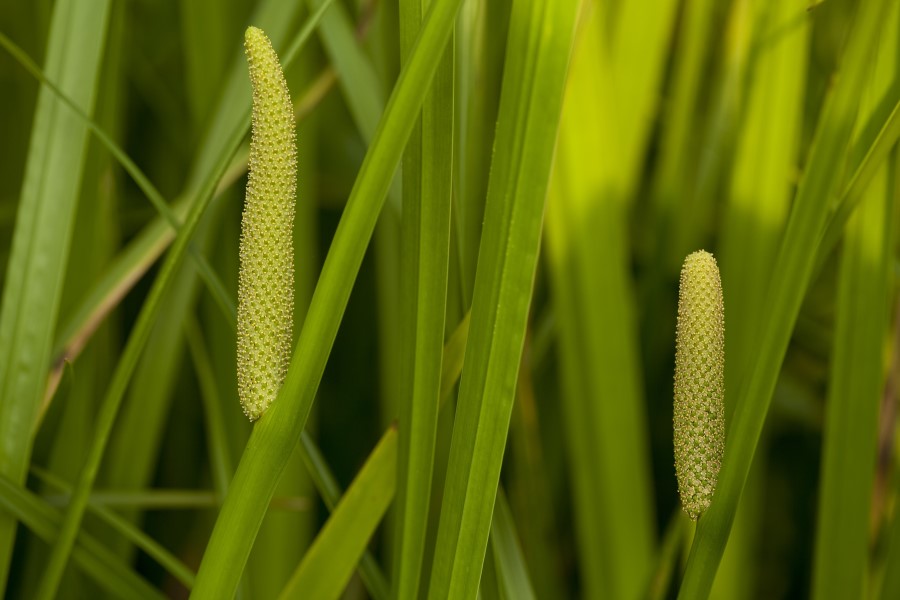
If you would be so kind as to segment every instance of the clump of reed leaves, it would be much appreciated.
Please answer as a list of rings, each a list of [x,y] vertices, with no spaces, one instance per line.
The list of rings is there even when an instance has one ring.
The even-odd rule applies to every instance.
[[[690,598],[900,598],[900,547],[896,429],[897,351],[895,270],[900,120],[900,5],[889,0],[568,0],[215,0],[134,2],[60,0],[0,6],[0,182],[0,587],[9,598],[225,598]],[[248,25],[265,30],[283,66],[297,124],[298,186],[295,205],[292,357],[276,399],[252,425],[241,412],[235,360],[240,224],[249,147],[251,93],[242,43]],[[695,527],[680,510],[674,466],[672,417],[678,273],[684,257],[703,247],[718,257],[725,305],[725,448],[715,492]]]

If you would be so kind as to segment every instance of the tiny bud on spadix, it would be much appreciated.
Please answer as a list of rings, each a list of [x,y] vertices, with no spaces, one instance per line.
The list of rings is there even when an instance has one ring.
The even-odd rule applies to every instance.
[[[674,393],[674,442],[676,474],[683,509],[695,521],[710,506],[723,457],[725,437],[724,408],[724,309],[722,287],[718,268],[713,254],[700,250],[686,257],[681,271],[676,336],[676,359]]]
[[[293,305],[293,227],[297,164],[295,125],[291,100],[279,60],[268,38],[259,28],[249,27],[244,35],[253,95],[252,104],[252,128],[246,198],[242,221],[238,291],[237,338],[237,368],[239,397],[244,411],[251,421],[258,419],[275,398],[286,374],[291,352]]]

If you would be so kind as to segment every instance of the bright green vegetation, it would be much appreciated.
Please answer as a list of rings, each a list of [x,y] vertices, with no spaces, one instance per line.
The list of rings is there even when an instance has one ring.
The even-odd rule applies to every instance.
[[[0,588],[8,598],[484,598],[900,598],[900,444],[896,435],[900,350],[896,287],[900,117],[900,4],[891,0],[444,0],[175,1],[44,0],[0,5]],[[698,462],[704,462],[682,511],[678,480]],[[680,434],[700,429],[716,435],[700,439]]]

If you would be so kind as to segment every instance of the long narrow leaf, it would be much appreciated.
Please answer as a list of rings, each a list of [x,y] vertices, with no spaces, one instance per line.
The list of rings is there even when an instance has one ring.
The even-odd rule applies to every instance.
[[[237,149],[244,132],[236,129],[226,147],[228,151],[199,196],[166,259],[140,314],[116,369],[100,410],[94,440],[76,486],[71,503],[66,513],[43,580],[38,594],[40,598],[52,598],[64,571],[82,519],[90,491],[95,479],[124,394],[144,346],[149,338],[153,325],[162,305],[162,299],[168,291],[187,251],[187,247],[214,192],[218,180],[227,166],[232,154]]]
[[[639,173],[660,95],[659,90],[666,62],[669,57],[669,46],[674,29],[679,4],[678,0],[630,0],[620,3],[618,16],[611,28],[613,37],[608,50],[615,83],[612,90],[616,97],[615,106],[618,119],[618,140],[617,159],[623,168],[622,178],[632,186]]]
[[[87,500],[95,479],[124,395],[141,353],[151,334],[154,321],[162,306],[162,301],[171,287],[193,236],[222,176],[236,151],[246,131],[246,117],[234,121],[231,127],[224,131],[224,141],[221,153],[210,152],[217,160],[205,174],[206,178],[200,180],[198,193],[154,284],[133,328],[120,361],[116,369],[100,410],[94,441],[76,486],[71,505],[68,510],[37,596],[50,599],[55,594],[82,519]],[[310,28],[303,29],[303,38],[293,47],[298,49],[307,38]],[[237,78],[230,83],[240,89]]]
[[[861,5],[848,41],[840,78],[823,109],[806,168],[801,181],[768,289],[766,305],[772,308],[765,316],[758,336],[759,344],[752,369],[739,388],[733,420],[728,429],[724,459],[715,496],[709,510],[700,518],[680,593],[681,598],[703,598],[708,595],[725,546],[771,400],[780,368],[814,265],[817,245],[824,231],[827,203],[839,182],[839,175],[852,134],[865,73],[885,15],[887,2],[877,0]]]
[[[353,33],[350,20],[342,6],[338,5],[323,18],[320,29],[320,35],[333,64],[341,79],[340,85],[348,92],[346,95],[351,113],[365,140],[372,140],[384,108],[384,90],[372,65],[361,52]],[[325,0],[306,0],[313,8],[321,6]]]
[[[118,256],[84,299],[60,328],[53,353],[53,368],[47,387],[47,396],[52,395],[59,381],[65,361],[76,357],[98,326],[172,242],[176,234],[163,219],[153,219]],[[208,177],[215,160],[225,151],[225,132],[232,130],[249,109],[248,87],[243,56],[236,56],[210,127],[190,175],[186,188],[172,206],[172,212],[177,219],[182,220],[196,196],[203,178]],[[275,41],[281,41],[288,31],[284,28],[290,23],[279,12],[281,4],[278,0],[268,0],[260,5],[252,18],[253,22],[266,27]],[[282,57],[285,66],[290,65],[334,0],[326,0],[307,20]],[[223,177],[217,191],[217,195],[246,171],[247,151],[242,158],[236,157],[229,167],[227,177]],[[299,99],[298,114],[308,114],[310,103],[322,99],[322,90],[315,87]],[[245,133],[249,128],[249,123],[243,123]],[[229,310],[226,315],[235,313]]]
[[[429,598],[474,597],[478,589],[508,429],[535,272],[546,192],[578,10],[578,3],[513,2],[500,108],[482,240],[475,281],[471,328],[454,428],[429,592]]]
[[[164,568],[175,578],[189,589],[193,585],[194,573],[178,558],[142,531],[122,517],[102,504],[91,501],[88,510],[134,544]],[[50,473],[34,468],[32,473],[53,488],[64,494],[71,494],[71,488],[60,479]]]
[[[306,430],[302,432],[300,442],[302,458],[315,485],[329,511],[334,511],[341,499],[342,491],[324,457]],[[359,573],[367,589],[374,600],[388,600],[390,593],[388,582],[371,553],[366,550],[359,562]]]
[[[656,221],[653,238],[656,245],[654,268],[658,270],[657,276],[664,277],[668,271],[676,270],[687,253],[682,245],[686,243],[682,238],[690,223],[698,218],[696,199],[685,194],[692,186],[698,167],[697,160],[702,122],[699,118],[698,101],[708,78],[703,76],[713,32],[715,2],[711,0],[691,0],[684,3],[680,26],[679,45],[673,70],[672,92],[665,114],[665,124],[660,143],[660,162],[653,185],[653,199]]]
[[[585,597],[635,598],[642,593],[653,564],[653,515],[649,457],[633,295],[630,285],[627,210],[615,106],[609,90],[612,77],[603,42],[602,8],[598,4],[583,22],[566,94],[547,216],[547,239],[552,289],[559,322],[562,398],[568,459],[571,470],[579,560]]]
[[[94,538],[83,533],[78,536],[78,541],[73,550],[73,560],[99,584],[116,597],[156,599],[164,597],[136,574],[115,555]],[[4,476],[0,476],[0,502],[7,517],[19,520],[46,542],[52,542],[58,533],[62,517],[59,511],[49,506],[29,491],[18,486]]]
[[[401,301],[399,277],[400,257],[400,233],[401,179],[395,176],[388,194],[389,210],[381,214],[375,231],[373,243],[377,284],[378,335],[381,397],[384,404],[382,415],[387,423],[398,416],[395,404],[399,401],[401,372],[400,357]],[[366,55],[354,32],[352,22],[342,8],[338,7],[329,13],[323,21],[320,31],[325,50],[339,77],[339,86],[355,125],[365,143],[370,145],[385,107],[384,87],[373,64]],[[308,0],[310,6],[321,4],[322,0]]]
[[[843,246],[836,329],[823,444],[823,456],[813,588],[813,598],[834,599],[862,596],[868,563],[869,537],[869,510],[875,466],[878,428],[878,411],[882,388],[882,337],[887,320],[887,292],[890,276],[890,207],[893,197],[886,166],[871,185],[862,203],[848,223]]]
[[[197,319],[190,319],[185,328],[185,334],[190,353],[199,382],[207,429],[207,442],[213,486],[222,499],[227,492],[227,488],[234,471],[234,466],[225,432],[225,422],[221,407],[221,399],[218,393],[214,371]]]
[[[217,598],[233,593],[280,474],[307,419],[358,270],[416,115],[449,39],[461,0],[437,0],[432,4],[410,58],[402,72],[360,171],[329,251],[283,386],[268,413],[256,423],[202,561],[194,593],[199,598]]]
[[[502,76],[504,55],[511,0],[466,0],[456,27],[455,88],[455,122],[456,130],[454,167],[456,171],[453,211],[454,251],[459,273],[459,312],[468,311],[471,305],[475,274],[484,213],[484,205],[488,182]]]
[[[813,597],[822,600],[845,598],[864,595],[869,553],[869,515],[877,455],[879,407],[883,388],[883,336],[888,324],[888,302],[893,276],[891,267],[893,251],[893,206],[896,191],[888,164],[883,164],[865,193],[863,200],[847,224],[839,277],[836,324],[824,428],[817,531],[812,588]],[[875,59],[875,65],[860,108],[861,118],[874,111],[885,91],[895,81],[900,38],[898,5],[894,2]]]
[[[42,72],[38,66],[14,43],[4,34],[0,33],[0,44],[25,68],[71,110],[87,129],[91,131],[129,175],[142,191],[160,215],[176,233],[181,225],[181,220],[166,202],[162,195],[143,172],[106,132],[83,111],[79,108],[76,102],[72,99]],[[198,272],[207,284],[211,293],[224,312],[233,319],[235,312],[234,302],[225,293],[224,287],[204,257],[193,246],[189,246],[190,258],[195,262]]]
[[[397,431],[393,427],[380,441],[318,535],[281,594],[282,599],[305,597],[325,600],[339,597],[346,585],[369,540],[385,513],[394,495],[397,469]]]
[[[733,162],[730,187],[719,242],[719,252],[726,308],[726,390],[737,388],[756,351],[755,329],[761,318],[768,281],[788,217],[793,186],[790,176],[797,165],[802,127],[809,30],[806,20],[806,0],[758,2],[750,18],[754,26],[753,47],[747,68],[748,90],[743,123],[739,132]],[[757,573],[754,569],[762,498],[762,491],[753,488],[762,484],[762,478],[751,476],[713,590],[713,595],[736,599],[751,598]],[[729,395],[725,409],[726,423],[730,422],[736,395]]]
[[[405,152],[403,167],[403,202],[401,224],[401,268],[403,365],[399,423],[399,462],[393,593],[397,599],[417,598],[428,518],[437,431],[449,259],[451,194],[453,150],[453,50],[452,42],[445,52]],[[401,61],[407,60],[430,0],[403,0],[400,6]]]
[[[42,88],[38,101],[12,247],[0,311],[0,473],[18,484],[24,481],[31,455],[34,427],[42,398],[58,310],[85,156],[88,132],[83,123],[55,98],[50,89]],[[44,72],[89,115],[93,110],[106,36],[110,2],[106,0],[94,0],[85,2],[61,1],[55,5]],[[15,521],[7,515],[0,515],[0,590],[5,589],[15,532]]]
[[[802,21],[789,30],[789,34],[775,38],[778,43],[762,44],[793,23],[807,9],[805,0],[790,2],[768,2],[760,6],[755,21],[768,26],[755,34],[759,49],[749,78],[751,83],[747,110],[734,162],[734,168],[720,246],[723,284],[727,306],[726,389],[738,387],[749,358],[755,354],[754,324],[759,322],[768,281],[789,212],[791,187],[789,175],[796,165],[802,122],[802,103],[806,62],[807,28]],[[726,422],[735,408],[731,402],[726,408]]]
[[[490,542],[498,577],[499,586],[505,597],[511,599],[532,600],[536,597],[531,585],[515,528],[513,517],[505,494],[501,491],[498,495],[494,510],[494,519],[492,523]]]
[[[860,139],[861,143],[869,148],[854,172],[833,214],[829,218],[828,225],[819,249],[818,262],[820,266],[837,244],[842,235],[846,224],[875,175],[900,137],[900,77],[888,92],[886,99],[894,101],[886,117],[875,110],[869,117],[872,125],[880,124],[873,139]],[[868,131],[873,127],[868,124],[861,130]]]

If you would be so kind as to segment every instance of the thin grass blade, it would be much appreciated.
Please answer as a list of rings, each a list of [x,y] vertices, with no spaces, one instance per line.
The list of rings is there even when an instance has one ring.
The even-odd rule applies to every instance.
[[[187,97],[194,127],[202,131],[202,127],[217,98],[216,93],[220,88],[221,80],[228,66],[228,61],[231,57],[230,44],[227,35],[231,30],[228,21],[233,9],[232,3],[215,0],[204,0],[178,3],[181,28],[181,40],[184,47],[184,60],[188,92]]]
[[[383,112],[385,94],[383,86],[372,64],[362,52],[355,38],[351,21],[342,6],[338,5],[328,12],[321,21],[320,36],[333,65],[340,78],[340,85],[344,88],[348,106],[364,140],[371,141]],[[320,8],[325,0],[306,0],[312,8]]]
[[[217,160],[200,181],[196,199],[167,257],[132,330],[101,407],[94,439],[61,528],[59,537],[51,555],[50,561],[37,597],[51,598],[55,593],[69,556],[95,479],[124,395],[144,347],[149,339],[156,318],[181,266],[183,257],[225,171],[245,134],[248,108],[245,104],[244,119],[235,119],[226,131],[213,133],[226,136],[221,147],[209,153]],[[233,86],[239,87],[234,79]]]
[[[110,526],[116,532],[139,548],[154,560],[188,589],[192,587],[195,575],[180,559],[123,517],[103,505],[93,501],[89,503],[88,510]],[[71,495],[72,488],[63,481],[51,473],[37,468],[32,468],[32,473],[39,479],[62,494]]]
[[[612,39],[607,50],[613,73],[616,112],[618,125],[618,159],[623,169],[622,176],[629,186],[633,186],[639,174],[647,144],[659,103],[661,82],[669,55],[669,47],[675,27],[679,4],[678,0],[632,0],[619,3],[618,15],[610,27]]]
[[[754,34],[758,51],[751,69],[748,105],[739,140],[723,226],[721,246],[722,276],[727,305],[726,368],[726,389],[736,389],[749,360],[755,353],[754,324],[759,323],[768,280],[789,213],[791,188],[790,173],[795,168],[800,140],[808,32],[804,20],[795,25],[797,17],[805,12],[807,3],[803,0],[791,2],[768,2],[760,6],[753,22],[768,25]],[[726,405],[726,423],[730,420],[735,404]],[[776,37],[783,28],[789,28],[787,34]]]
[[[55,327],[87,145],[88,130],[68,108],[60,104],[49,89],[42,88],[38,99],[12,247],[0,311],[0,473],[18,484],[24,481],[32,450],[34,427],[40,407]],[[86,2],[63,1],[55,4],[44,71],[88,114],[93,110],[106,37],[110,0],[94,0]],[[15,522],[9,515],[0,515],[0,590],[5,589],[15,533]]]
[[[862,596],[867,572],[869,548],[869,511],[875,467],[878,427],[878,412],[882,389],[883,337],[887,320],[887,292],[890,276],[890,205],[893,195],[885,164],[849,222],[844,237],[835,338],[823,437],[823,458],[819,498],[818,523],[813,580],[813,597],[822,600]]]
[[[185,335],[191,357],[199,382],[205,414],[211,475],[214,489],[224,500],[228,485],[234,473],[234,465],[228,443],[225,422],[215,374],[201,329],[195,318],[190,318],[185,327]]]
[[[153,324],[162,306],[162,301],[171,287],[191,239],[215,190],[218,180],[224,172],[243,135],[243,131],[236,131],[226,146],[227,152],[201,192],[165,261],[133,328],[120,361],[117,366],[98,415],[94,440],[76,486],[71,503],[66,513],[37,597],[49,599],[54,597],[72,549],[86,506],[89,494],[95,479],[124,395],[141,353],[151,333]]]
[[[99,541],[85,533],[81,533],[73,550],[73,561],[114,597],[142,599],[159,599],[165,597],[135,573]],[[4,476],[0,476],[0,502],[6,515],[20,521],[42,539],[50,544],[57,536],[63,516],[59,511],[49,506],[33,493],[15,484]]]
[[[463,368],[471,318],[471,312],[467,312],[454,331],[450,334],[443,351],[440,397],[442,401],[448,397],[459,379]]]
[[[196,598],[217,598],[233,593],[278,479],[305,424],[364,254],[417,114],[450,36],[461,0],[435,0],[431,6],[409,60],[404,67],[362,166],[327,255],[286,379],[278,397],[266,415],[256,423],[204,556],[194,592]]]
[[[803,0],[789,2],[771,1],[756,4],[750,18],[753,25],[752,48],[747,67],[747,100],[738,136],[719,243],[726,310],[726,390],[737,389],[756,351],[756,328],[762,314],[768,281],[788,217],[793,186],[791,175],[798,161],[802,125],[809,32],[806,16],[807,3]],[[753,568],[759,540],[763,476],[750,477],[713,589],[713,596],[738,599],[752,597],[757,574]],[[730,424],[736,396],[726,394],[725,421]],[[760,472],[762,465],[753,468]]]
[[[493,558],[498,578],[499,587],[504,598],[522,600],[534,600],[536,597],[530,581],[516,530],[515,523],[506,496],[501,490],[498,494],[495,506],[490,538],[490,550],[493,554]]]
[[[562,396],[561,401],[566,429],[567,458],[571,471],[580,571],[586,598],[635,598],[642,593],[653,566],[653,515],[648,440],[637,339],[637,324],[629,273],[627,193],[620,153],[617,111],[611,93],[612,72],[605,46],[601,6],[595,4],[583,21],[566,94],[547,216],[547,235],[550,278],[559,327]]]
[[[833,213],[829,218],[828,225],[819,249],[818,260],[819,268],[836,246],[844,231],[845,226],[872,180],[900,138],[900,76],[888,92],[884,100],[894,101],[893,106],[886,116],[875,110],[869,117],[869,123],[861,130],[865,132],[877,129],[874,139],[861,134],[858,144],[867,149],[861,161],[854,172]]]
[[[111,434],[100,480],[104,486],[119,489],[142,489],[151,485],[163,443],[177,380],[185,358],[184,329],[188,316],[195,306],[198,292],[197,270],[187,263],[179,268],[170,292],[163,299],[161,312],[168,317],[155,323],[135,371],[116,426]],[[290,19],[298,13],[281,11],[273,3],[263,3],[251,18],[265,25],[271,25],[275,43],[286,45],[290,39]],[[226,201],[232,196],[226,195],[217,198],[209,207],[190,246],[204,252],[210,247],[219,228]],[[235,52],[230,77],[247,77],[244,57]],[[225,295],[230,309],[222,314],[233,329],[235,321],[235,301],[232,292]],[[231,79],[223,87],[226,97],[230,90],[242,89]],[[199,149],[200,157],[212,151],[221,152],[222,148],[211,149],[203,143]],[[233,109],[223,104],[212,117],[218,118]],[[237,131],[244,125],[233,118],[228,125]],[[128,518],[139,518],[139,511],[129,511]]]
[[[468,311],[471,305],[484,212],[484,204],[488,182],[500,91],[511,0],[495,0],[488,2],[468,0],[464,3],[456,28],[455,55],[455,153],[454,166],[456,173],[453,212],[454,259],[458,265],[459,296],[448,306],[451,311],[458,302],[458,315]]]
[[[44,74],[25,52],[6,36],[0,32],[0,44],[25,68],[60,100],[71,109],[73,113],[97,138],[135,182],[159,214],[176,233],[181,225],[181,220],[164,199],[162,195],[143,172],[109,135],[104,129],[79,108],[78,104]],[[189,251],[198,273],[206,283],[211,293],[224,313],[233,319],[236,311],[234,303],[227,294],[224,287],[214,271],[206,260],[192,245]]]
[[[692,187],[697,173],[700,137],[703,122],[699,119],[698,102],[709,78],[704,76],[707,58],[714,32],[716,2],[709,0],[693,0],[684,3],[680,24],[679,43],[673,67],[671,98],[668,102],[660,144],[660,161],[652,188],[652,195],[656,224],[653,234],[656,250],[653,255],[659,278],[676,271],[690,248],[682,247],[686,242],[682,237],[689,227],[690,221],[699,217],[693,198],[686,194]]]
[[[398,497],[396,502],[393,592],[394,598],[417,598],[428,522],[439,407],[449,260],[453,149],[453,42],[446,50],[405,151],[403,165],[403,202],[401,222],[401,255],[400,268],[403,365],[402,393],[397,402],[399,409]],[[407,60],[430,0],[405,0],[400,3],[400,21],[401,61]]]
[[[326,599],[337,599],[346,586],[351,575],[376,528],[381,521],[394,495],[396,483],[397,461],[397,431],[392,427],[373,451],[321,530],[279,597],[285,599],[303,597]]]
[[[66,359],[76,357],[97,327],[171,243],[176,233],[161,219],[153,219],[120,254],[72,314],[60,328],[53,354],[53,368],[47,394],[51,395],[56,386]],[[249,110],[249,96],[243,57],[236,55],[206,137],[188,179],[185,190],[170,208],[173,214],[180,222],[184,219],[200,188],[203,178],[209,176],[212,166],[225,150],[225,133],[241,126],[245,134],[249,129],[249,123],[240,122]],[[280,46],[285,35],[290,19],[284,19],[278,0],[268,0],[260,5],[252,18],[253,22],[265,27]],[[324,0],[322,4],[306,21],[282,56],[285,67],[291,65],[319,22],[334,0]],[[223,177],[216,194],[222,193],[226,183],[230,185],[246,170],[246,152],[242,160],[232,161],[228,170],[229,178]],[[308,107],[308,100],[321,100],[321,91],[311,96],[302,96],[300,108]]]
[[[824,231],[828,200],[840,182],[840,174],[852,135],[865,76],[886,12],[887,2],[877,0],[860,6],[847,45],[841,67],[841,76],[822,110],[819,123],[768,288],[766,306],[771,307],[759,323],[759,345],[752,368],[738,390],[733,419],[728,428],[725,454],[714,499],[709,509],[699,521],[679,598],[704,598],[708,595],[725,546],[768,410],[782,362],[814,265],[817,246]]]
[[[515,1],[512,9],[494,153],[474,290],[471,328],[454,427],[429,591],[429,598],[459,597],[468,599],[476,595],[483,565],[510,418],[535,273],[546,192],[578,10],[578,3],[530,2]]]
[[[870,509],[877,456],[879,408],[883,389],[884,336],[888,326],[888,304],[892,283],[895,176],[889,164],[882,164],[846,226],[839,274],[837,308],[823,439],[818,518],[812,584],[813,599],[824,600],[864,596],[869,562]],[[895,81],[900,38],[900,5],[894,3],[888,13],[888,26],[883,30],[872,73],[862,100],[860,122],[875,111],[887,88]]]
[[[400,310],[401,301],[399,275],[400,267],[400,243],[401,177],[394,177],[388,195],[388,205],[390,210],[381,214],[374,235],[375,266],[377,286],[378,335],[382,418],[386,425],[398,416],[397,403],[400,397],[401,366],[400,357],[402,350],[400,340],[401,319]],[[373,63],[367,56],[354,31],[352,22],[342,7],[337,7],[324,18],[320,34],[326,53],[339,78],[338,83],[352,118],[365,144],[370,146],[385,106],[384,86]],[[321,4],[322,0],[307,0],[311,7]]]
[[[322,499],[329,511],[334,511],[342,497],[342,491],[324,457],[306,430],[302,432],[300,444],[301,455],[312,480]],[[359,572],[365,586],[374,600],[387,600],[390,596],[390,588],[387,580],[371,553],[366,550],[359,561]],[[389,429],[387,435],[394,429]]]

